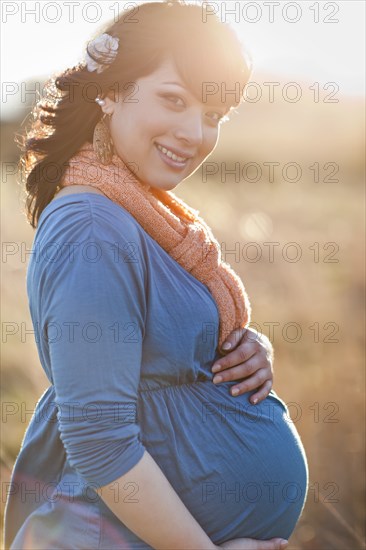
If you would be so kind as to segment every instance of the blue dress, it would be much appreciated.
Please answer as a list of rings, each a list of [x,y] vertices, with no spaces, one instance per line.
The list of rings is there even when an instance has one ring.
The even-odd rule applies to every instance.
[[[276,536],[289,538],[303,509],[308,487],[308,466],[300,437],[290,420],[287,407],[274,391],[260,404],[253,406],[248,399],[254,391],[233,398],[228,389],[238,381],[214,385],[211,366],[219,356],[216,350],[219,318],[216,304],[208,288],[184,269],[152,238],[148,235],[129,212],[103,195],[84,192],[54,199],[42,212],[35,235],[27,275],[27,293],[39,356],[50,385],[40,398],[24,437],[13,471],[5,515],[5,547],[12,549],[147,549],[151,548],[124,525],[110,510],[94,489],[107,484],[117,499],[138,500],[138,487],[132,485],[117,492],[115,481],[138,463],[146,449],[158,464],[181,499],[215,544],[239,537],[266,539]]]

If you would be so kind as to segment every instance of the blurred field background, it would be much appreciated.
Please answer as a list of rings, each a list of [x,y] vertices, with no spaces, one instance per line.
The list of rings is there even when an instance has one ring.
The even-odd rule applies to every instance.
[[[296,103],[285,101],[280,93],[272,103],[266,95],[258,102],[246,102],[222,127],[220,143],[214,153],[192,177],[179,185],[175,193],[201,212],[222,245],[223,256],[241,276],[252,303],[252,325],[271,337],[275,350],[275,391],[286,401],[307,453],[310,473],[310,488],[304,512],[290,541],[290,550],[357,550],[364,547],[365,496],[364,441],[364,339],[365,329],[364,306],[365,248],[364,191],[365,107],[364,98],[336,93],[337,103],[325,101],[331,90],[320,90],[320,100],[316,103],[310,87],[315,81],[297,80],[303,91],[303,98]],[[41,367],[33,337],[25,284],[26,270],[34,234],[23,213],[23,193],[14,176],[3,175],[5,167],[17,162],[19,154],[13,140],[28,110],[23,104],[13,117],[3,121],[1,163],[3,169],[1,199],[3,251],[10,252],[9,243],[14,243],[13,254],[3,254],[1,286],[2,308],[2,401],[14,403],[14,414],[2,416],[2,513],[5,502],[4,489],[32,412],[40,395],[49,385]],[[280,82],[279,91],[291,78],[263,72],[256,75],[256,82]],[[302,171],[300,179],[294,182],[294,169],[283,170],[288,163],[298,163]],[[295,332],[287,323],[297,323],[302,331],[295,343]],[[236,162],[240,164],[240,177],[224,172],[234,168]],[[280,163],[274,170],[274,178],[270,178],[268,166],[263,163]],[[302,257],[292,262],[296,249],[287,243],[295,243]],[[262,172],[259,178],[250,163],[257,163]],[[269,244],[275,242],[273,259],[269,258]],[[319,167],[319,178],[313,177],[317,162]],[[273,336],[269,331],[270,323],[276,323]],[[14,335],[5,333],[13,323]],[[229,252],[236,248],[236,255]]]

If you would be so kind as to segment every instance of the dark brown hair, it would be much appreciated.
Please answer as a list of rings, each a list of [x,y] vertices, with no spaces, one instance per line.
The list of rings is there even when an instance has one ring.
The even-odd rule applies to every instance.
[[[50,78],[45,85],[42,99],[33,107],[31,125],[17,141],[22,151],[19,164],[26,191],[26,212],[29,223],[36,229],[41,213],[54,196],[59,182],[64,174],[68,161],[86,141],[92,142],[94,128],[102,113],[94,98],[125,89],[139,78],[147,76],[156,70],[167,55],[171,55],[182,79],[195,96],[202,102],[202,83],[208,83],[215,92],[204,100],[208,103],[225,103],[226,112],[239,105],[243,98],[243,91],[252,71],[251,57],[231,27],[221,22],[218,17],[204,11],[203,6],[187,3],[182,0],[164,0],[139,5],[123,13],[123,17],[110,23],[96,34],[104,32],[119,39],[119,49],[115,60],[100,73],[88,71],[84,62]],[[240,94],[233,93],[239,86]]]

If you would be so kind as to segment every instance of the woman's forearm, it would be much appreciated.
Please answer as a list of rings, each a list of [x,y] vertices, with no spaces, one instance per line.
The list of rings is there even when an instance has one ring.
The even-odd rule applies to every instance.
[[[160,550],[213,550],[217,548],[188,510],[177,494],[160,468],[149,453],[146,450],[141,460],[128,472],[113,483],[113,490],[108,485],[101,488],[97,492],[112,511],[126,526],[145,542],[155,549]],[[130,501],[122,496],[130,494],[132,485],[126,487],[127,482],[133,484],[137,489]],[[116,493],[115,489],[117,482],[119,498],[115,498]]]

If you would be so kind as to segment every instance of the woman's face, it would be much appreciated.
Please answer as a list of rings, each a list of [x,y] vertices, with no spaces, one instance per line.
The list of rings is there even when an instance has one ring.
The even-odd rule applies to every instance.
[[[170,191],[196,170],[214,149],[219,135],[219,121],[226,113],[224,104],[213,107],[197,100],[185,86],[178,74],[172,61],[167,59],[155,72],[132,83],[116,103],[109,97],[105,97],[105,104],[102,108],[104,112],[112,115],[110,121],[110,131],[116,153],[129,167],[141,181],[151,186]]]

